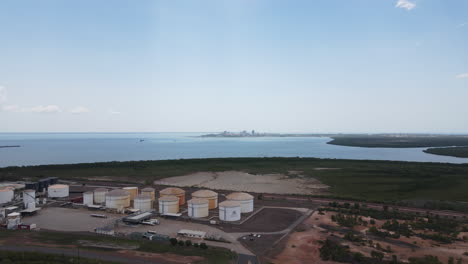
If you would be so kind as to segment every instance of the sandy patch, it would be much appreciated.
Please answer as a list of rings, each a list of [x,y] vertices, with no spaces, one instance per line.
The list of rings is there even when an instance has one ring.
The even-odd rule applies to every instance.
[[[199,172],[183,176],[172,177],[163,179],[155,182],[155,184],[168,185],[183,187],[199,187],[211,189],[265,193],[286,194],[322,194],[327,193],[328,186],[321,183],[317,180],[312,178],[305,178],[297,177],[291,178],[281,174],[266,174],[258,175],[235,171],[227,171],[223,172]]]

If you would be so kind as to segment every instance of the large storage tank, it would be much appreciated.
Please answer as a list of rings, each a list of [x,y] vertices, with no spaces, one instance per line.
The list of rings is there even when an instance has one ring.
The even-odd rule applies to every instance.
[[[149,195],[151,197],[152,201],[155,201],[155,189],[150,187],[146,187],[148,188],[144,188],[141,190],[141,194],[145,195]]]
[[[98,188],[94,190],[94,203],[97,204],[101,204],[105,202],[106,200],[106,194],[108,193],[108,189],[104,188]]]
[[[236,201],[240,203],[241,205],[241,212],[244,213],[252,212],[253,210],[253,205],[254,197],[251,195],[247,193],[241,192],[234,192],[236,193],[232,193],[226,196],[227,200]]]
[[[48,193],[48,197],[51,198],[59,198],[68,197],[69,195],[69,186],[67,185],[60,184],[56,184],[48,187],[47,191]]]
[[[179,211],[179,199],[177,196],[173,196],[169,195],[168,196],[164,196],[159,198],[158,200],[159,204],[159,211],[161,214],[168,213],[178,213]]]
[[[130,199],[132,200],[136,199],[135,198],[138,194],[138,187],[125,187],[122,189],[130,193]]]
[[[30,190],[30,189],[28,190],[24,190],[23,193],[23,199],[24,207],[26,208],[30,208],[33,203],[35,208],[36,201],[35,192],[37,191],[33,190]]]
[[[127,191],[118,189],[117,190],[113,190],[107,193],[105,197],[106,207],[112,209],[122,210],[125,208],[130,206],[130,195]]]
[[[141,195],[137,195],[134,200],[134,208],[137,209],[138,209],[143,212],[146,211],[148,211],[152,209],[152,204],[153,200],[152,200],[151,196],[144,194],[139,194]]]
[[[219,219],[223,221],[237,221],[241,219],[241,203],[236,201],[231,201],[227,200],[220,203],[219,204]]]
[[[14,193],[13,188],[9,187],[3,187],[5,188],[0,188],[0,204],[7,203],[11,201],[12,201],[13,197],[14,197]]]
[[[188,206],[188,213],[189,217],[197,218],[206,217],[209,215],[209,200],[200,198],[195,198],[193,199],[192,199],[187,202]]]
[[[201,199],[207,199],[209,202],[209,209],[213,209],[217,208],[218,204],[218,193],[215,192],[210,190],[199,190],[193,193],[192,194],[192,198]]]
[[[160,197],[169,196],[175,196],[179,198],[179,205],[181,205],[185,204],[185,192],[183,189],[172,187],[168,187],[170,188],[166,188],[160,191]]]
[[[21,222],[21,217],[20,213],[16,212],[15,212],[7,215],[7,229],[16,229],[17,227]]]
[[[93,192],[89,191],[88,192],[84,192],[83,195],[83,204],[86,205],[93,205],[94,199],[94,197]]]

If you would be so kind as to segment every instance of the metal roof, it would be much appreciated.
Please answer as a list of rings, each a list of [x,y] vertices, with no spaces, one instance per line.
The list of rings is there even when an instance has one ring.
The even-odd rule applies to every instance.
[[[232,193],[226,196],[227,199],[230,200],[240,201],[245,200],[253,200],[254,198],[253,196],[247,193],[241,192],[234,192],[236,193]]]
[[[206,198],[215,197],[219,195],[215,192],[210,190],[199,190],[193,193],[192,194],[193,197],[197,197]]]

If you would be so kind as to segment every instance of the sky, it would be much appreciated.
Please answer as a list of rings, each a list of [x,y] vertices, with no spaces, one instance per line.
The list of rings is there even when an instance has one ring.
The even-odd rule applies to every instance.
[[[203,132],[253,130],[264,132],[371,133],[393,132],[402,133],[468,133],[468,0],[290,0],[216,0],[208,1],[86,0],[74,1],[52,0],[1,0],[0,5],[0,132]]]

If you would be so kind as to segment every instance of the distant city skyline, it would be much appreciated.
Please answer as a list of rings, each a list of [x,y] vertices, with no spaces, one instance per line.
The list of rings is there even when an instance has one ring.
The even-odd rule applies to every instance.
[[[296,1],[262,0],[162,1],[144,0],[138,1],[108,0],[99,1],[5,0],[0,2],[0,132],[202,132],[245,131],[295,133],[468,133],[468,58],[468,1],[404,0],[338,0]]]

